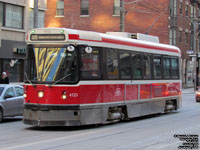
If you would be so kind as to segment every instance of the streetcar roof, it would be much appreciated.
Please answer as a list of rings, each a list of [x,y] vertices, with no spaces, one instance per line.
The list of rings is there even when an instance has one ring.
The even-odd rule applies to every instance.
[[[180,57],[181,53],[181,52],[179,48],[171,45],[164,44],[147,41],[134,39],[112,35],[101,33],[90,31],[77,30],[73,29],[63,28],[36,28],[38,29],[33,29],[28,33],[29,38],[27,38],[27,43],[30,44],[34,43],[38,43],[40,42],[44,44],[44,41],[35,41],[37,42],[30,41],[30,35],[33,34],[56,34],[61,33],[68,34],[68,36],[65,41],[56,41],[54,42],[61,43],[65,42],[70,42],[78,44],[84,44],[88,43],[88,45],[92,44],[101,45],[102,47],[106,47],[109,44],[113,46],[118,46],[115,48],[119,48],[120,49],[119,45],[123,46],[134,47],[145,49],[150,49],[160,51],[161,53],[163,52],[177,53]],[[53,43],[52,42],[54,41],[46,41],[49,45],[49,42]]]

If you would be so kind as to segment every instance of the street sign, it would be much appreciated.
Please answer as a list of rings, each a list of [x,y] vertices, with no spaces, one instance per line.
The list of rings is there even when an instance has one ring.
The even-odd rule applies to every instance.
[[[189,54],[194,54],[194,51],[192,50],[187,50],[186,53]]]

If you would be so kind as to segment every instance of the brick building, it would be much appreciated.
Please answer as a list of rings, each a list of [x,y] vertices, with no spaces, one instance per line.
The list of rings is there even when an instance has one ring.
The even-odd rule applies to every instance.
[[[161,44],[162,43],[174,45],[179,47],[182,51],[183,84],[186,86],[190,86],[193,84],[192,81],[193,76],[192,67],[194,63],[191,60],[193,59],[185,52],[189,50],[193,50],[193,27],[192,18],[199,18],[199,8],[200,0],[124,0],[125,16],[124,18],[125,32],[136,33],[144,33],[152,35],[159,36]],[[120,32],[120,0],[48,0],[46,13],[45,20],[45,27],[63,27],[75,29],[86,30],[101,32]]]

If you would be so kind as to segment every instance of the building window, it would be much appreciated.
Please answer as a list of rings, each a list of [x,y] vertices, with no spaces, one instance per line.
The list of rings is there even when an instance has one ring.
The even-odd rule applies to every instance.
[[[57,0],[56,7],[56,16],[64,16],[64,0]]]
[[[3,8],[3,3],[0,3],[0,26],[4,25],[3,24],[3,11],[4,13]]]
[[[186,32],[185,35],[185,43],[188,44],[188,32]]]
[[[180,14],[182,14],[183,13],[182,8],[183,10],[182,3],[181,1],[179,4]]]
[[[44,27],[44,23],[45,11],[39,10],[38,13],[38,28],[40,28]],[[34,27],[34,10],[33,9],[29,9],[29,29],[35,28]]]
[[[6,9],[5,13],[6,11],[5,20],[5,27],[16,28],[22,29],[23,27],[23,7],[19,6],[12,5],[8,4],[6,4]]]
[[[182,42],[182,31],[179,31],[179,42]]]
[[[44,27],[44,22],[45,18],[44,20],[45,16],[45,11],[39,11],[38,14],[38,27],[41,27],[39,28]]]
[[[114,5],[113,10],[113,15],[120,15],[120,0],[114,0],[114,4],[113,7]]]
[[[81,0],[81,15],[89,15],[89,0]]]
[[[39,0],[38,7],[39,5],[39,8],[47,9],[47,0]],[[63,0],[63,1],[64,1],[65,0]]]
[[[196,10],[194,5],[191,5],[191,17],[194,17],[192,18],[196,17]]]
[[[188,12],[189,6],[187,4],[185,8],[186,16],[188,16]]]
[[[176,0],[170,0],[170,16],[176,16],[177,14],[177,4]]]

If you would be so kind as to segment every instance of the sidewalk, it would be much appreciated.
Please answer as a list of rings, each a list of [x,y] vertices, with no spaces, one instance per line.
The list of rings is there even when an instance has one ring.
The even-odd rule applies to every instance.
[[[182,93],[185,94],[194,94],[195,92],[194,93],[194,88],[185,88],[187,89],[182,89]]]

